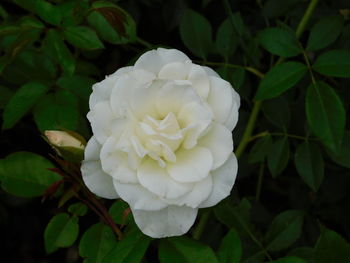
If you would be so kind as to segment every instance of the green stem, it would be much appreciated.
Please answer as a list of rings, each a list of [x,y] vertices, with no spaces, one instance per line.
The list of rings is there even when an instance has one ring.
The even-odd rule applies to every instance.
[[[296,35],[297,39],[299,39],[304,31],[307,24],[308,23],[315,8],[318,3],[318,0],[311,0],[304,14],[304,15],[298,25],[296,31]]]
[[[197,225],[193,232],[193,235],[192,235],[194,239],[199,240],[204,230],[210,215],[210,209],[209,211],[205,211],[201,216]]]
[[[314,78],[313,71],[311,65],[311,64],[308,57],[306,52],[301,45],[300,43],[301,50],[302,48],[302,53],[305,61],[308,68],[308,72],[309,71],[312,82],[314,84],[316,83],[315,76]]]
[[[319,140],[316,138],[311,138],[297,135],[285,133],[271,133],[267,131],[251,136],[249,140],[249,142],[250,142],[258,138],[270,135],[273,136],[285,136],[296,139],[303,140]]]
[[[138,37],[137,40],[137,42],[141,44],[147,48],[149,48],[149,49],[153,47],[153,45],[145,40],[141,38]]]
[[[255,101],[253,108],[251,113],[246,127],[242,138],[240,144],[239,144],[235,153],[238,159],[241,156],[250,140],[256,121],[261,105],[261,101]]]

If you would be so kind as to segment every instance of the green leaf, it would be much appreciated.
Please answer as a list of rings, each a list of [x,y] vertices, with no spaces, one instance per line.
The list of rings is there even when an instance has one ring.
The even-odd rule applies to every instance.
[[[301,1],[302,0],[286,0],[282,1],[278,0],[267,0],[264,4],[263,8],[262,10],[264,15],[269,18],[274,18],[288,14],[290,14],[291,10],[297,5],[297,3]]]
[[[151,240],[151,238],[141,233],[137,227],[129,225],[130,231],[125,233],[124,238],[120,241],[119,241],[113,250],[104,257],[103,263],[137,263],[141,261],[149,245]]]
[[[337,77],[345,78],[349,78],[350,76],[350,51],[348,50],[331,50],[320,55],[316,60],[312,67],[314,70],[323,75]]]
[[[0,86],[0,95],[1,93],[0,100],[0,109],[4,109],[6,105],[13,95],[14,95],[14,91],[13,91],[10,89],[4,86]]]
[[[350,244],[341,236],[337,233],[333,231],[326,228],[322,227],[320,236],[316,244],[315,249],[315,263],[333,263],[346,262],[350,262]]]
[[[273,28],[268,28],[261,31],[258,37],[260,43],[266,50],[275,55],[278,55],[286,58],[295,56],[301,53],[301,50],[294,34],[287,30],[282,28],[275,27]]]
[[[305,262],[312,263],[314,262],[314,248],[308,247],[299,247],[292,250],[288,253],[288,256],[295,256],[303,259],[307,261]]]
[[[103,44],[99,39],[96,33],[96,32],[85,26],[72,26],[64,29],[63,32],[65,38],[69,43],[78,48],[89,50],[100,49],[104,48]]]
[[[179,262],[188,263],[206,263],[208,262],[213,263],[217,263],[219,262],[216,257],[215,254],[211,248],[192,239],[185,237],[172,237],[174,238],[163,239],[160,244],[159,249],[159,259],[161,263],[175,263]]]
[[[48,224],[45,230],[44,236],[45,246],[47,253],[51,253],[55,251],[61,247],[68,247],[72,245],[78,237],[79,227],[78,222],[78,218],[74,216],[69,218],[69,215],[65,213],[61,213],[53,217]]]
[[[57,26],[60,24],[61,20],[61,14],[59,8],[46,1],[42,0],[35,0],[35,11],[40,17],[40,18],[49,23],[53,25]]]
[[[40,83],[32,82],[24,85],[19,89],[18,89],[14,95],[10,100],[6,106],[3,113],[3,117],[4,121],[2,127],[4,129],[9,129],[13,127],[35,104],[50,88]]]
[[[124,10],[117,6],[111,3],[102,1],[98,1],[93,3],[94,11],[90,13],[87,18],[88,22],[97,32],[102,39],[111,43],[116,44],[125,44],[136,41],[136,26],[135,22],[131,16]]]
[[[68,211],[72,214],[78,216],[83,216],[88,212],[88,208],[85,204],[81,203],[76,203],[74,204],[73,204],[68,207]]]
[[[212,40],[212,28],[208,20],[200,14],[192,10],[187,9],[182,16],[179,29],[180,29],[180,33],[182,41],[191,52],[195,55],[202,58],[202,59],[206,59],[211,50],[213,45]]]
[[[307,66],[299,62],[288,61],[288,62],[282,63],[271,68],[267,73],[260,83],[256,96],[256,99],[260,100],[265,99],[273,98],[277,96],[296,85],[299,80],[304,76],[307,71]]]
[[[71,26],[75,26],[81,24],[84,20],[88,12],[90,7],[88,1],[77,1],[71,0],[69,1],[61,1],[61,3],[57,6],[59,9],[61,14],[62,22],[62,26],[64,27]]]
[[[249,162],[252,163],[256,163],[263,162],[272,145],[272,139],[270,135],[266,135],[259,139],[253,146],[249,154]]]
[[[240,239],[237,233],[234,229],[231,229],[223,239],[217,253],[218,258],[220,263],[239,263],[241,259],[242,253],[242,248]]]
[[[343,16],[339,15],[334,16],[330,16],[323,18],[317,23],[312,27],[308,41],[307,46],[307,50],[313,51],[321,49],[326,47],[333,43],[340,35],[342,31],[344,20]]]
[[[273,177],[275,177],[281,173],[284,170],[288,163],[289,159],[289,142],[287,137],[283,137],[275,142],[270,149],[267,158],[268,167]]]
[[[78,101],[75,95],[70,92],[66,90],[59,90],[54,94],[50,94],[45,96],[36,106],[34,110],[34,119],[40,131],[51,130],[56,130],[64,128],[70,130],[76,130],[78,124],[79,118],[78,105]]]
[[[233,55],[237,47],[238,43],[238,37],[233,27],[232,20],[228,17],[220,26],[217,33],[215,45],[218,53],[227,61],[231,55]]]
[[[75,69],[75,59],[68,48],[67,47],[63,40],[63,38],[56,30],[52,29],[47,32],[46,38],[44,44],[46,46],[49,53],[61,66],[63,70],[69,74],[73,74]]]
[[[328,154],[334,162],[340,165],[345,167],[350,168],[350,131],[346,131],[343,138],[342,143],[340,146],[339,150],[336,152],[329,150],[327,152]]]
[[[274,219],[269,227],[265,237],[267,245],[267,250],[272,251],[279,251],[287,248],[293,244],[301,235],[302,228],[304,215],[304,211],[294,210],[290,210],[282,212],[278,215]]]
[[[16,152],[0,160],[0,179],[2,182],[2,188],[6,191],[12,194],[23,197],[32,197],[44,195],[45,190],[55,182],[62,178],[57,174],[48,170],[55,167],[52,163],[40,155],[28,152]]]
[[[324,176],[324,164],[322,155],[318,146],[311,142],[304,142],[297,147],[295,155],[295,165],[299,174],[303,180],[313,191],[317,192],[323,180]]]
[[[113,203],[113,205],[109,208],[109,212],[113,219],[115,223],[120,224],[126,224],[132,220],[130,212],[128,213],[130,214],[125,214],[125,212],[128,208],[129,210],[129,205],[125,202],[121,200],[118,200]]]
[[[84,263],[101,263],[104,257],[115,247],[118,242],[114,233],[110,227],[101,223],[92,225],[90,228],[88,228],[82,237],[79,244],[79,253],[81,257],[85,258]]]
[[[288,102],[284,97],[280,96],[279,97],[263,101],[262,108],[264,114],[269,121],[276,126],[280,128],[283,128],[283,130],[287,130],[289,126],[290,122],[290,109],[288,103]]]
[[[272,261],[268,262],[271,263],[309,263],[303,259],[302,259],[298,257],[292,256],[288,256],[283,258],[282,258]]]
[[[306,99],[306,111],[307,119],[311,129],[315,135],[321,139],[324,144],[334,151],[338,150],[342,141],[345,127],[345,110],[339,97],[332,87],[324,82],[319,81],[319,82],[310,85],[307,90]]]

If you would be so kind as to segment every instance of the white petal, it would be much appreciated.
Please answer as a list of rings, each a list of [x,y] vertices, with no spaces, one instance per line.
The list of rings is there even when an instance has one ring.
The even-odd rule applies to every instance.
[[[143,233],[154,238],[160,238],[172,236],[177,236],[185,234],[190,228],[194,224],[197,214],[197,209],[190,208],[185,206],[170,206],[158,211],[147,211],[132,209],[133,215],[136,223]]]
[[[187,79],[190,69],[191,64],[189,63],[174,62],[167,64],[161,68],[161,69],[158,76],[160,79],[164,79],[181,80]]]
[[[212,191],[213,184],[212,180],[212,176],[209,176],[204,179],[196,183],[195,184],[192,190],[187,194],[178,198],[174,199],[169,199],[163,200],[169,204],[177,205],[180,206],[185,205],[194,208],[198,208],[199,205],[208,198]]]
[[[129,204],[132,209],[140,209],[148,211],[153,211],[160,210],[168,205],[157,196],[142,186],[138,184],[127,184],[121,183],[116,180],[113,180],[114,186],[118,193],[121,198]]]
[[[230,83],[220,78],[214,77],[210,77],[210,90],[209,95],[207,100],[211,107],[213,111],[215,116],[215,120],[220,123],[224,123],[227,119],[230,114],[232,106],[233,101],[232,92],[232,87]]]
[[[135,68],[132,66],[127,66],[125,67],[119,68],[117,71],[108,76],[109,77],[118,77],[133,70]]]
[[[209,75],[207,76],[216,77],[220,78],[219,74],[214,71],[214,70],[209,67],[205,66],[202,66],[207,73]]]
[[[110,175],[115,179],[123,183],[139,183],[136,175],[136,171],[129,167],[128,157],[126,153],[117,149],[117,140],[113,137],[109,137],[104,144],[101,150],[100,157],[101,162],[103,171]]]
[[[113,122],[116,118],[112,112],[111,108],[108,101],[101,101],[96,104],[87,115],[88,120],[90,121],[93,133],[95,137],[100,144],[103,144],[106,139],[112,134]]]
[[[93,136],[89,141],[85,149],[85,158],[82,164],[81,168],[82,178],[84,182],[91,192],[101,197],[106,198],[113,199],[119,197],[113,185],[112,178],[108,175],[102,171],[102,168],[99,159],[99,152],[101,147]]]
[[[237,171],[238,167],[237,160],[233,153],[226,162],[222,166],[215,170],[211,172],[212,177],[213,181],[213,188],[212,192],[208,198],[208,199],[203,202],[199,207],[200,208],[210,207],[215,205],[223,199],[230,195],[231,190],[233,186],[237,175]]]
[[[141,185],[148,189],[150,191],[159,196],[166,198],[176,198],[183,195],[188,192],[193,188],[193,184],[184,183],[180,183],[173,180],[169,175],[166,169],[159,166],[155,160],[148,158],[143,162],[138,170],[137,175]]]
[[[168,163],[167,169],[171,177],[175,180],[181,182],[197,182],[203,179],[209,175],[209,171],[211,170],[213,162],[213,158],[209,150],[205,148],[201,147],[195,147],[195,148],[188,150],[181,149],[176,152],[177,158],[176,163]]]
[[[156,107],[158,112],[163,118],[167,116],[172,111],[175,115],[179,112],[182,106],[194,101],[200,102],[200,98],[194,90],[190,86],[186,85],[180,85],[174,82],[169,82],[162,87],[159,91],[156,98]]]
[[[201,66],[193,64],[188,78],[191,82],[193,87],[202,98],[206,99],[209,93],[209,80],[208,75],[204,68]]]
[[[185,62],[190,60],[184,53],[178,50],[174,49],[172,49],[158,48],[157,51],[163,63],[163,65],[174,62]]]
[[[220,124],[213,124],[208,133],[200,139],[198,145],[206,148],[210,150],[212,154],[213,158],[213,169],[215,169],[222,165],[229,157],[233,150],[233,144],[232,133],[224,126]]]
[[[228,116],[226,120],[223,124],[230,130],[232,131],[236,125],[238,121],[239,115],[238,110],[240,106],[240,97],[238,93],[232,89],[232,93],[233,101],[232,107]]]

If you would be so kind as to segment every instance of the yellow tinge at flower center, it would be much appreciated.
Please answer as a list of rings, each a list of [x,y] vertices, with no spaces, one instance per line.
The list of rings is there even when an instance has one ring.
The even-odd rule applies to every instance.
[[[142,147],[143,155],[147,154],[149,156],[153,159],[157,161],[160,166],[163,167],[166,165],[165,161],[172,162],[176,162],[176,155],[175,153],[181,144],[183,140],[183,133],[180,127],[176,117],[174,113],[170,112],[164,119],[160,120],[155,119],[148,115],[140,122],[138,123],[136,131],[137,131],[137,135],[141,145],[138,145],[138,148]]]

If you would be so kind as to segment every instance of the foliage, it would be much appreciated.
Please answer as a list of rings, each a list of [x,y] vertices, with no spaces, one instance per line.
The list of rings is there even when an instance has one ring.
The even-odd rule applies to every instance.
[[[4,250],[14,262],[37,262],[46,258],[47,262],[64,262],[73,249],[86,262],[114,263],[147,262],[293,263],[326,263],[350,262],[349,194],[350,180],[350,135],[348,115],[350,96],[350,8],[347,1],[253,0],[194,1],[184,0],[100,1],[78,0],[6,0],[0,2],[0,85],[1,143],[0,176],[1,187],[0,202],[0,218],[20,218],[20,224],[25,228],[27,218],[16,211],[34,211],[34,204],[41,200],[17,199],[13,196],[32,198],[41,196],[47,210],[36,219],[42,224],[35,247],[41,246],[40,255],[31,254],[32,261],[20,256],[18,245],[11,245],[9,231],[18,227],[9,220],[0,220],[1,229],[7,229],[3,237]],[[172,47],[185,51],[196,63],[212,67],[235,88],[241,97],[240,121],[234,131],[235,151],[239,161],[238,177],[231,196],[213,208],[200,211],[198,221],[186,236],[154,240],[142,234],[135,225],[128,205],[120,200],[113,201],[97,199],[82,183],[78,164],[65,161],[46,145],[40,134],[46,130],[71,130],[88,139],[91,135],[86,118],[91,85],[117,69],[131,63],[146,50],[160,46]],[[79,262],[76,258],[66,262]]]

